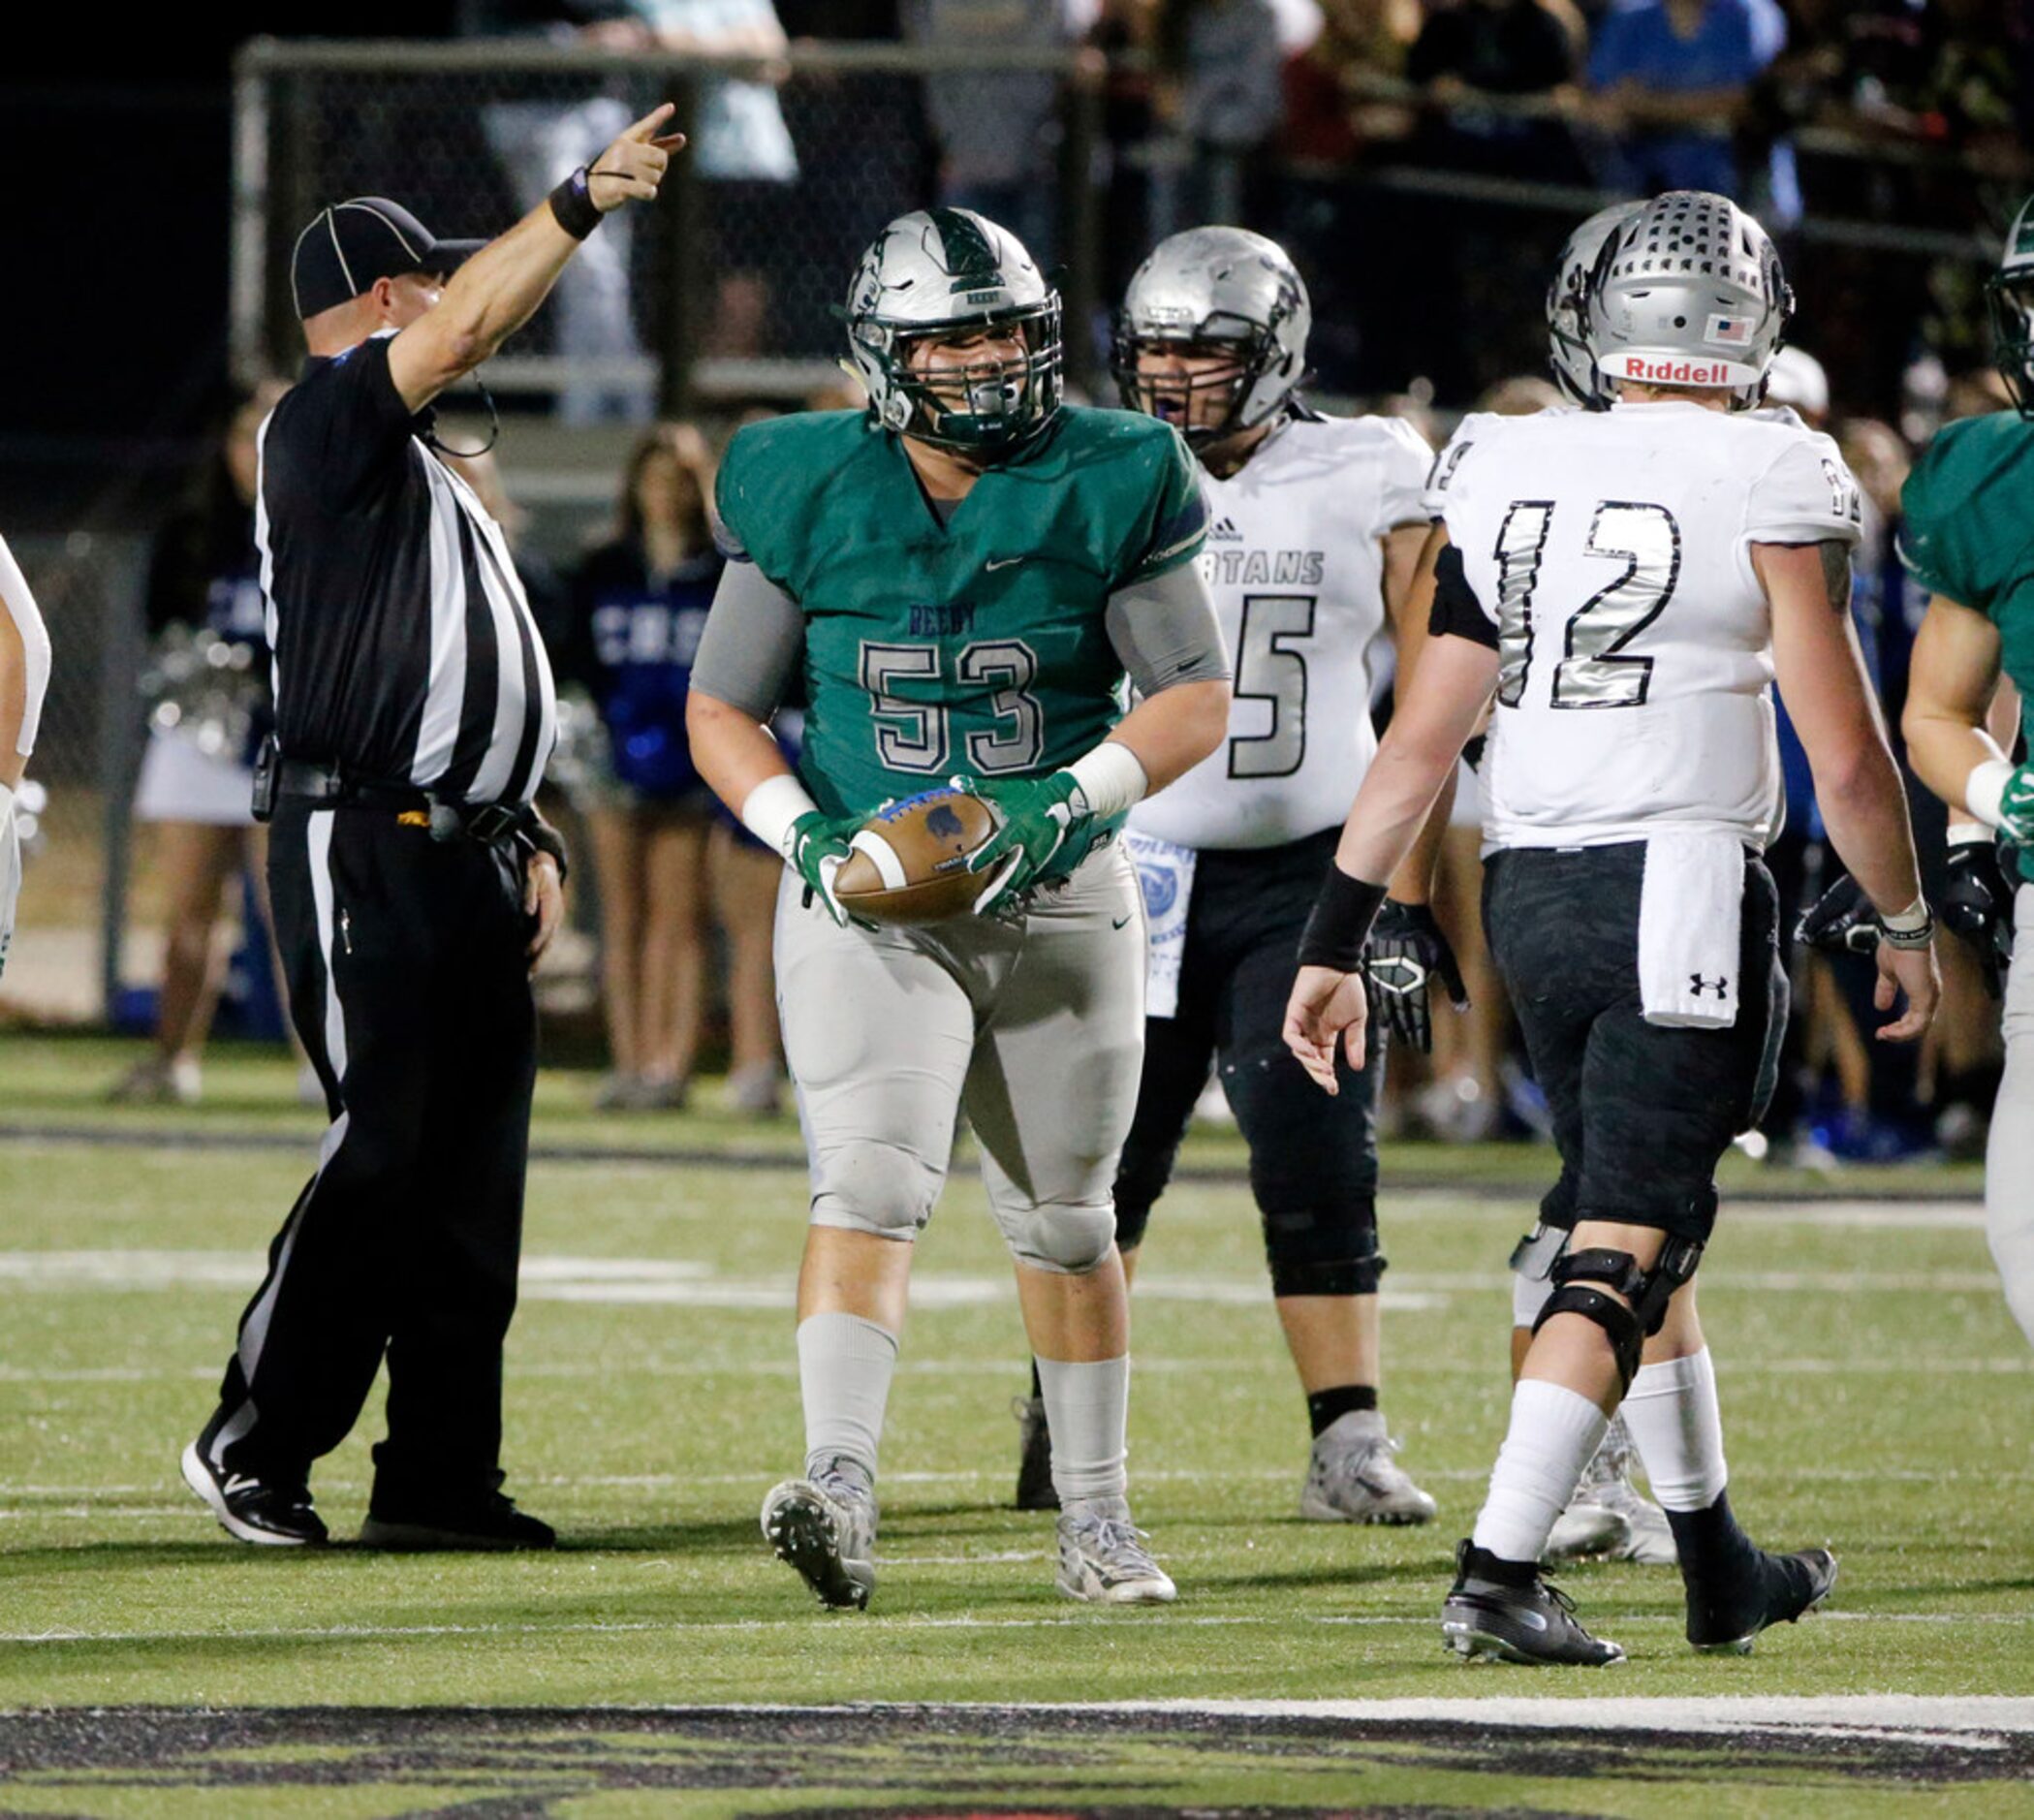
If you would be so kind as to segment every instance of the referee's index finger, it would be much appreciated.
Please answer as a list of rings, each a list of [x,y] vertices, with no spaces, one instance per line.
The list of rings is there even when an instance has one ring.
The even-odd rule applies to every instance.
[[[675,110],[674,104],[668,102],[661,105],[627,129],[621,137],[626,140],[648,142],[655,135],[656,130],[673,116]]]

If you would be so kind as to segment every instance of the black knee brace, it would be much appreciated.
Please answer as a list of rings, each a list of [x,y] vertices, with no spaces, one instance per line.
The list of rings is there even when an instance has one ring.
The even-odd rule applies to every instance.
[[[1377,1293],[1387,1262],[1379,1250],[1374,1198],[1365,1194],[1338,1204],[1331,1211],[1312,1207],[1261,1215],[1274,1297],[1368,1295]]]
[[[1672,1295],[1694,1275],[1704,1246],[1694,1239],[1670,1236],[1652,1271],[1644,1271],[1630,1253],[1611,1248],[1595,1248],[1564,1255],[1550,1272],[1556,1287],[1533,1326],[1535,1334],[1555,1314],[1579,1314],[1598,1324],[1610,1339],[1623,1388],[1627,1392],[1639,1366],[1644,1339],[1659,1332]],[[1615,1297],[1581,1285],[1601,1282],[1616,1292]]]

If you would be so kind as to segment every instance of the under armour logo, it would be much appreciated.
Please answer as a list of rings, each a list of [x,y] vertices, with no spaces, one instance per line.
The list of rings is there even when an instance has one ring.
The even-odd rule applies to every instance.
[[[1707,980],[1698,971],[1691,974],[1691,994],[1699,998],[1704,992],[1712,990],[1719,1001],[1728,998],[1729,976],[1719,976],[1712,982]]]

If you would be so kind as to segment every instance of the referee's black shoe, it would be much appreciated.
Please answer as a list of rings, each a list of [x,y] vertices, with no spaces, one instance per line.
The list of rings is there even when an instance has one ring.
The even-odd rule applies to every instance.
[[[187,1446],[181,1458],[182,1477],[193,1491],[202,1499],[227,1532],[243,1543],[270,1546],[319,1546],[328,1542],[328,1528],[314,1509],[306,1484],[287,1484],[225,1470],[213,1464],[202,1448],[203,1437]]]
[[[502,1475],[496,1474],[494,1487],[454,1496],[442,1492],[423,1494],[375,1488],[359,1538],[361,1547],[391,1552],[490,1552],[549,1550],[555,1546],[555,1530],[544,1522],[518,1510],[513,1500],[497,1489]]]
[[[1596,1639],[1574,1616],[1572,1599],[1546,1582],[1537,1564],[1506,1561],[1465,1539],[1457,1548],[1458,1575],[1441,1612],[1445,1646],[1470,1661],[1500,1661],[1531,1665],[1605,1666],[1625,1659],[1623,1648],[1612,1641]]]

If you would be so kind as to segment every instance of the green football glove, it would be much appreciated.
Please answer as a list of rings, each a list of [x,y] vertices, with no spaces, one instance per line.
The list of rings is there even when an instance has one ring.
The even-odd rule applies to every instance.
[[[829,818],[816,809],[798,817],[789,831],[784,858],[804,883],[803,904],[809,907],[816,896],[838,926],[847,927],[851,919],[833,892],[833,878],[852,852],[848,840],[861,825],[860,818]]]
[[[2023,763],[2014,769],[2003,790],[2000,805],[2001,830],[2016,844],[2022,847],[2034,846],[2034,763]]]
[[[1044,777],[1006,780],[952,778],[950,787],[981,797],[994,805],[1002,817],[1000,829],[969,858],[969,871],[990,877],[975,907],[975,914],[993,914],[1035,887],[1049,869],[1065,872],[1064,860],[1084,847],[1089,813],[1076,806],[1077,783],[1071,771],[1062,769]]]

